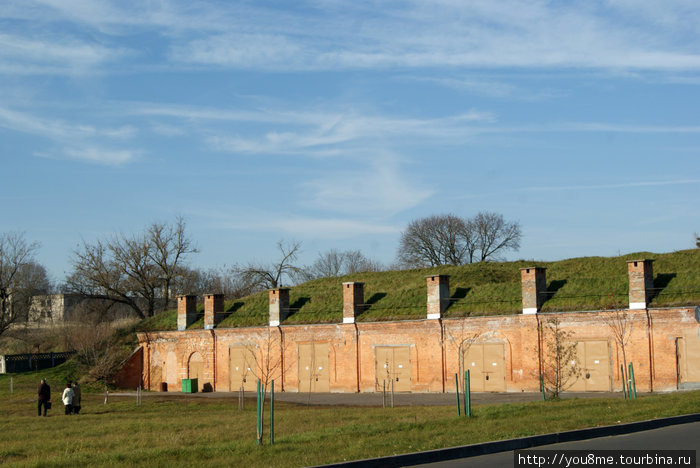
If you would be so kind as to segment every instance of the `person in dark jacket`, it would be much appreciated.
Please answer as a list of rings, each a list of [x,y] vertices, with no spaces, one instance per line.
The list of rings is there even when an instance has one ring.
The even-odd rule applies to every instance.
[[[79,414],[81,407],[81,388],[76,380],[73,384],[73,392],[74,392],[72,404],[72,414]]]
[[[47,416],[47,410],[50,403],[51,397],[50,386],[46,383],[46,379],[42,379],[40,384],[38,388],[38,403],[37,407],[38,411],[38,416],[42,416],[42,405],[43,407],[43,416]]]

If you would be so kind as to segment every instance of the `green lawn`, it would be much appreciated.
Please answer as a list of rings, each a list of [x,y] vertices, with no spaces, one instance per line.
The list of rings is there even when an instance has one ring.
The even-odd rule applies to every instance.
[[[355,281],[364,282],[366,310],[358,317],[358,321],[381,321],[425,318],[426,313],[426,276],[433,274],[450,274],[451,304],[445,313],[447,317],[514,314],[522,312],[520,268],[538,266],[547,267],[548,299],[542,307],[542,312],[589,310],[628,307],[628,286],[627,261],[645,258],[653,259],[655,295],[650,302],[651,307],[700,304],[700,248],[662,254],[643,252],[616,257],[584,257],[551,262],[524,261],[480,263],[456,267],[450,266],[414,270],[360,273],[337,278],[323,278],[292,287],[290,293],[290,307],[293,313],[283,322],[288,324],[342,322],[342,282]],[[225,309],[228,315],[218,326],[222,328],[261,325],[268,323],[268,293],[264,291],[235,301],[226,302]],[[176,330],[177,313],[173,310],[144,321],[138,328],[144,330]],[[190,328],[203,328],[203,322],[201,318]]]
[[[700,391],[641,397],[635,401],[616,399],[594,399],[474,406],[472,419],[458,418],[454,407],[407,407],[387,408],[323,407],[276,404],[276,444],[270,447],[267,433],[264,446],[257,446],[255,439],[255,404],[248,400],[244,411],[238,410],[238,400],[187,398],[175,400],[147,396],[139,407],[131,397],[111,397],[108,404],[103,404],[104,394],[84,392],[83,413],[79,416],[65,416],[58,397],[62,380],[72,370],[59,368],[39,374],[14,375],[14,394],[9,392],[9,376],[0,376],[0,461],[16,466],[132,465],[139,466],[171,466],[176,463],[203,466],[304,466],[403,453],[603,425],[700,412]],[[52,386],[55,407],[48,418],[36,417],[35,391],[41,374],[46,376]]]

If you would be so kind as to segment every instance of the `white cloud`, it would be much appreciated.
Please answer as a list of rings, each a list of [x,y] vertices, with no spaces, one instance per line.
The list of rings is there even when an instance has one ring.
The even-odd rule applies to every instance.
[[[398,156],[378,152],[364,158],[348,158],[347,166],[345,170],[323,175],[302,184],[310,194],[308,203],[314,208],[337,212],[375,214],[390,216],[414,207],[432,195],[434,191],[422,187],[419,183],[404,176],[400,170]]]
[[[0,106],[0,126],[16,131],[33,135],[39,138],[44,138],[65,149],[49,152],[43,151],[35,154],[38,156],[56,158],[63,157],[93,163],[111,165],[120,165],[133,161],[137,155],[138,151],[127,149],[107,149],[95,142],[106,139],[117,140],[129,140],[138,132],[135,127],[128,125],[112,128],[107,127],[101,128],[91,125],[76,123],[68,123],[62,120],[42,118],[28,113],[20,112]]]
[[[111,165],[116,166],[123,165],[134,160],[137,156],[138,152],[131,150],[114,150],[96,147],[86,147],[77,149],[75,148],[65,149],[63,153],[71,159],[105,165]]]

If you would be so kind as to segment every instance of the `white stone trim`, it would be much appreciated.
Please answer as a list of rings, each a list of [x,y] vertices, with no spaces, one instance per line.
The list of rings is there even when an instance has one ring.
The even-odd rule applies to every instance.
[[[355,318],[353,317],[343,317],[343,323],[346,324],[350,324],[355,323]]]
[[[431,320],[434,319],[439,319],[441,318],[441,314],[439,313],[434,313],[432,314],[427,314],[427,319]]]
[[[538,310],[537,308],[523,308],[523,312],[522,313],[527,315],[528,314],[535,314],[539,311]]]
[[[204,326],[205,331],[206,330],[210,330],[214,328],[214,326],[212,325],[208,325],[210,324]]]
[[[644,302],[631,302],[629,305],[629,309],[637,310],[642,309],[646,309],[647,304]]]
[[[270,321],[268,326],[275,327],[280,325],[280,322],[278,321]]]

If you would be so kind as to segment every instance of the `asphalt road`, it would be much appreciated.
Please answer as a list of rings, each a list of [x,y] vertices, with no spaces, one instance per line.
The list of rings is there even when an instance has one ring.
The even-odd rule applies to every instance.
[[[534,450],[696,450],[700,449],[700,422],[695,422],[628,434],[541,446],[531,449]],[[514,451],[509,451],[492,454],[422,465],[417,465],[424,468],[500,467],[514,467]]]

